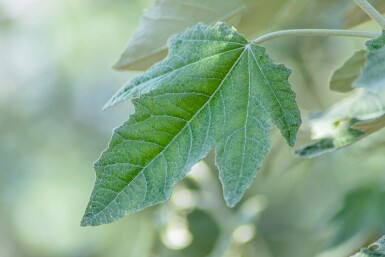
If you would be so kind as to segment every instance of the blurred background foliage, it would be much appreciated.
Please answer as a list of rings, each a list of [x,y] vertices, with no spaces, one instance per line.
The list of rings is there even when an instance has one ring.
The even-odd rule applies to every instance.
[[[121,84],[136,75],[132,72],[116,72],[111,69],[140,20],[141,11],[152,4],[150,0],[82,0],[49,1],[45,0],[0,0],[0,257],[117,257],[121,256],[144,257],[254,257],[341,257],[348,256],[385,233],[385,186],[384,132],[379,132],[349,147],[315,159],[298,159],[274,132],[273,147],[255,181],[240,204],[234,210],[225,206],[212,153],[202,162],[194,166],[193,170],[175,189],[171,199],[166,203],[126,217],[112,224],[95,227],[81,228],[79,224],[94,182],[93,163],[107,145],[112,129],[122,123],[133,111],[129,101],[102,113],[101,107]],[[362,39],[330,38],[292,38],[273,41],[265,44],[271,56],[293,69],[292,81],[305,120],[308,113],[326,108],[347,95],[328,91],[328,81],[334,71],[355,51],[364,47]],[[350,0],[332,1],[311,1],[287,0],[278,13],[265,13],[271,24],[265,31],[283,28],[320,27],[336,28],[359,23],[366,17],[358,19],[356,10]],[[299,136],[299,145],[307,141],[306,122]],[[378,29],[372,22],[360,24],[360,28]]]

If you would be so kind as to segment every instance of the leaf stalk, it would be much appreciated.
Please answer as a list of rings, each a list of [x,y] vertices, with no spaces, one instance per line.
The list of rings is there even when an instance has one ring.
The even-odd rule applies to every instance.
[[[375,32],[362,31],[354,30],[332,29],[294,29],[290,30],[286,30],[278,31],[266,34],[259,37],[251,41],[252,43],[256,44],[260,44],[273,39],[285,37],[289,37],[312,36],[328,36],[351,37],[373,38],[377,38],[380,34]]]

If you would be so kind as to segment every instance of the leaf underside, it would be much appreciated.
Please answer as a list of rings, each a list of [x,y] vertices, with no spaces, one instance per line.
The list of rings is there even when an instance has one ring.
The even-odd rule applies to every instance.
[[[301,122],[298,108],[295,101],[295,95],[288,82],[290,71],[282,65],[276,65],[265,53],[264,48],[250,43],[233,29],[222,23],[212,26],[199,24],[178,35],[172,37],[169,42],[169,54],[166,59],[150,68],[147,72],[128,83],[113,97],[108,106],[127,99],[132,99],[136,112],[120,127],[115,130],[109,146],[95,164],[96,182],[85,214],[82,221],[83,226],[109,223],[125,215],[164,201],[169,198],[174,185],[198,162],[214,147],[216,151],[216,163],[219,169],[225,200],[229,206],[233,206],[239,201],[250,184],[270,146],[269,133],[272,123],[276,125],[290,146],[294,144],[297,132]]]
[[[239,0],[232,1],[212,0],[158,0],[149,9],[144,12],[139,25],[130,40],[126,49],[122,55],[119,61],[115,64],[114,68],[124,70],[144,70],[148,68],[156,62],[164,58],[167,54],[167,49],[166,45],[169,37],[184,30],[188,27],[193,25],[200,21],[207,23],[214,23],[218,20],[232,21],[236,24],[239,19],[239,13],[244,7]]]
[[[348,92],[355,89],[359,90],[351,96],[333,106],[324,112],[310,119],[310,126],[312,130],[313,138],[317,140],[296,150],[296,154],[302,157],[313,157],[342,148],[355,142],[381,129],[385,126],[385,32],[379,38],[371,40],[366,43],[367,50],[358,52],[343,65],[333,76],[331,84],[331,89],[341,92]]]
[[[278,12],[285,7],[287,0],[275,0],[273,4],[270,0],[234,0],[230,1],[216,0],[157,0],[143,15],[139,25],[130,39],[126,48],[114,68],[120,70],[145,70],[162,59],[167,55],[167,41],[170,36],[183,31],[189,27],[201,22],[214,25],[217,21],[223,21],[232,26],[236,26],[241,33],[247,36],[250,36],[268,27]]]

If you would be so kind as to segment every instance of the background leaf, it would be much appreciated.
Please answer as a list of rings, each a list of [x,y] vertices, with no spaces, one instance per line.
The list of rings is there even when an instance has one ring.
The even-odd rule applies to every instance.
[[[348,60],[344,63],[342,67],[335,72],[332,77],[330,83],[330,89],[337,92],[346,93],[352,91],[354,88],[354,84],[357,79],[360,75],[362,68],[366,61],[366,56],[367,52],[364,50],[362,50],[357,52]]]
[[[385,127],[385,115],[375,118],[371,120],[367,120],[363,122],[359,122],[353,125],[352,128],[363,132],[367,134],[370,134],[375,132]]]
[[[384,77],[385,69],[385,37],[384,34],[382,36],[374,40],[368,41],[366,45],[368,50],[362,50],[357,52],[339,69],[333,74],[330,84],[330,89],[339,92],[348,92],[358,87],[383,87],[385,84],[385,75]]]
[[[379,232],[385,229],[385,225],[383,221],[383,218],[385,214],[385,207],[382,203],[385,196],[385,192],[381,185],[377,183],[371,183],[354,190],[350,191],[345,197],[339,211],[335,214],[331,220],[331,223],[335,225],[338,229],[332,238],[330,247],[340,245],[345,242],[358,235],[369,235],[374,232]]]
[[[158,0],[148,10],[144,12],[139,26],[131,37],[125,50],[114,68],[121,70],[144,70],[164,58],[167,54],[166,40],[172,35],[181,32],[185,29],[199,22],[214,24],[219,21],[223,21],[237,28],[239,32],[248,38],[269,30],[283,28],[316,26],[321,27],[342,27],[345,21],[343,16],[352,17],[348,13],[355,5],[349,1],[313,0],[309,1],[289,0],[278,0],[274,1],[262,0],[237,0],[231,1],[209,0]],[[366,16],[360,9],[360,16]],[[329,13],[326,18],[325,13]]]
[[[361,85],[367,89],[370,88],[385,88],[385,31],[382,35],[376,39],[370,40],[366,44],[368,51],[367,56],[367,60],[359,78],[358,77],[357,83]]]
[[[278,28],[290,29],[297,28],[307,28],[311,27],[318,28],[342,28],[345,22],[345,15],[351,8],[355,6],[353,1],[318,0],[311,0],[307,1],[297,0],[289,0],[285,7],[276,19],[276,24]]]
[[[210,23],[214,23],[219,20],[226,20],[235,21],[239,20],[239,13],[244,7],[239,0],[233,1],[207,0],[199,0],[195,1],[185,0],[158,0],[148,10],[144,12],[140,24],[129,41],[127,48],[114,68],[119,69],[145,70],[153,64],[166,56],[167,52],[166,44],[169,37],[184,30],[188,27],[192,26],[198,22]]]
[[[294,145],[297,131],[301,121],[294,94],[288,82],[290,71],[282,65],[276,65],[265,53],[264,48],[251,44],[241,35],[221,22],[212,28],[200,24],[170,39],[170,53],[168,57],[125,86],[116,99],[120,101],[138,95],[142,95],[133,101],[136,111],[127,122],[115,131],[109,147],[95,164],[97,180],[81,225],[96,225],[111,222],[122,216],[164,201],[169,198],[174,184],[183,178],[193,165],[206,156],[210,149],[216,146],[216,163],[219,169],[225,199],[228,206],[234,206],[241,198],[251,183],[265,155],[270,147],[269,133],[272,122],[278,127],[289,145]]]
[[[383,128],[383,116],[385,112],[385,90],[381,89],[376,91],[361,90],[350,97],[336,104],[324,112],[310,117],[309,124],[312,131],[312,138],[318,140],[296,149],[296,154],[302,157],[315,157],[325,153],[330,152],[349,145]]]
[[[167,54],[167,40],[172,35],[183,31],[199,22],[201,22],[212,25],[219,21],[224,21],[230,25],[237,26],[238,31],[246,36],[254,35],[258,31],[267,28],[280,9],[284,7],[287,0],[278,0],[273,2],[266,0],[236,0],[232,1],[212,0],[157,0],[143,15],[140,24],[130,39],[126,48],[120,59],[113,68],[123,70],[144,70],[164,58]]]
[[[333,75],[331,87],[343,91],[347,91],[359,87],[363,87],[353,95],[330,108],[326,111],[310,118],[309,124],[312,131],[312,138],[318,140],[296,150],[297,155],[305,157],[312,157],[341,148],[357,141],[383,128],[385,124],[383,120],[385,112],[385,33],[376,39],[366,42],[367,49],[364,67],[359,69],[360,63],[362,63],[362,52],[357,53],[340,69]],[[349,86],[349,82],[353,83]]]

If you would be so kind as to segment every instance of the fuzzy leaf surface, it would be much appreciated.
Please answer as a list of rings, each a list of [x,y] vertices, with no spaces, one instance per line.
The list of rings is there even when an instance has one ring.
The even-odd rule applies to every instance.
[[[274,64],[262,47],[252,44],[234,30],[221,22],[213,27],[200,24],[170,39],[170,51],[168,57],[126,85],[111,103],[140,96],[132,100],[136,111],[122,126],[115,130],[108,148],[95,164],[96,182],[81,225],[97,225],[111,222],[125,215],[169,199],[173,187],[184,175],[214,147],[216,151],[216,163],[219,169],[225,200],[229,206],[234,206],[241,198],[250,185],[270,146],[269,134],[272,124],[277,127],[290,146],[294,144],[301,120],[294,93],[288,82],[290,71],[282,65]]]
[[[381,36],[375,39],[371,40],[366,43],[368,53],[367,54],[367,60],[357,81],[358,84],[366,88],[376,89],[377,88],[385,88],[385,32],[383,32]]]

